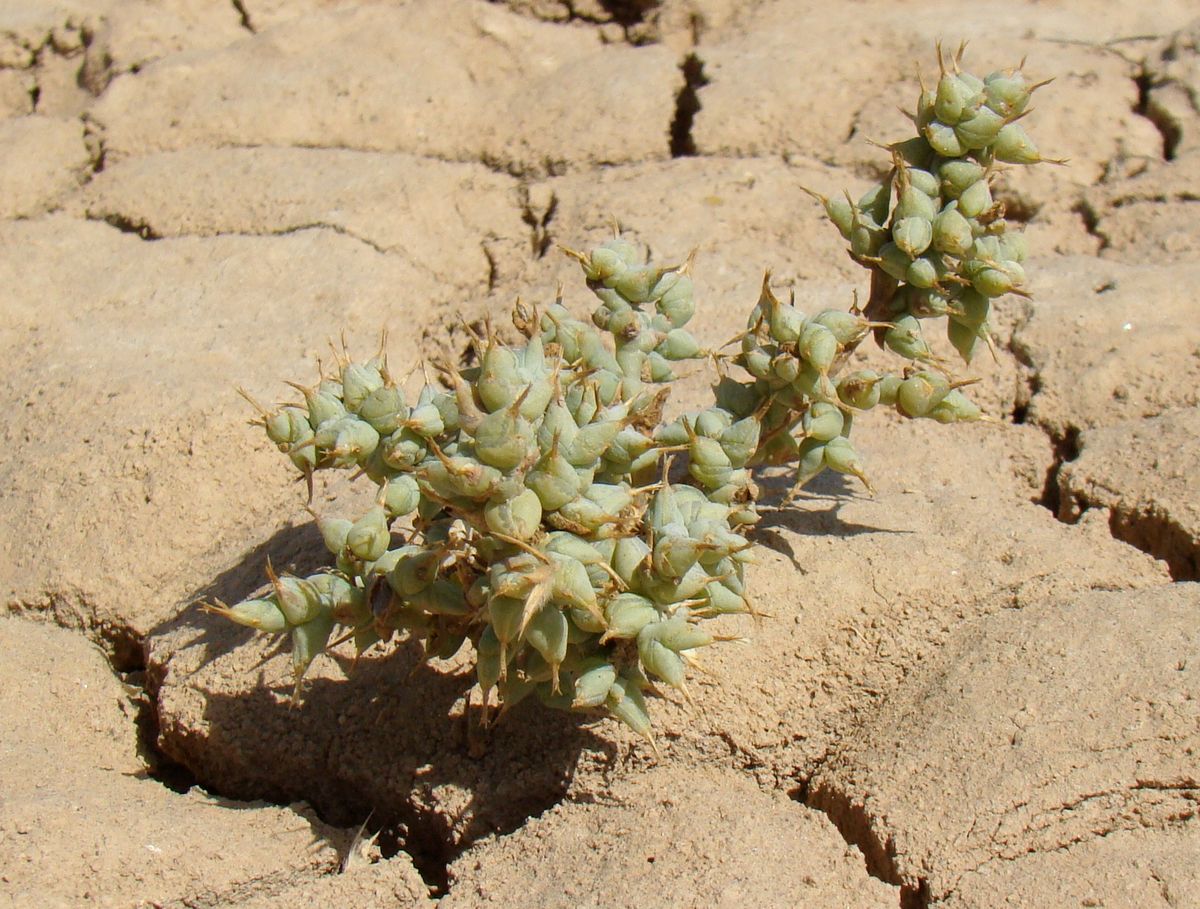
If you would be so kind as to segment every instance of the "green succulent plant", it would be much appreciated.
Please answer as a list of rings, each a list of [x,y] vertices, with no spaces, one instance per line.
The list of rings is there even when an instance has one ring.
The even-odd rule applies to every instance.
[[[921,323],[945,317],[949,341],[967,363],[988,337],[990,301],[1008,292],[1023,293],[1025,242],[990,192],[1001,166],[1043,160],[1019,123],[1035,88],[1017,68],[977,78],[961,70],[961,48],[947,66],[939,48],[940,76],[935,88],[922,87],[914,118],[918,135],[887,147],[891,170],[860,199],[818,197],[872,282],[867,306],[805,314],[774,296],[768,273],[732,356],[708,351],[686,330],[695,310],[691,266],[654,266],[620,235],[585,254],[571,251],[598,303],[589,321],[574,317],[560,298],[542,309],[518,303],[512,318],[521,342],[504,344],[490,325],[471,336],[476,365],[460,369],[445,365],[413,395],[406,394],[381,353],[361,363],[340,355],[337,371],[300,390],[304,402],[259,412],[267,435],[310,482],[317,469],[357,470],[379,487],[374,506],[356,520],[317,518],[334,565],[305,579],[269,572],[270,590],[233,606],[209,605],[210,610],[263,632],[291,634],[296,696],[309,663],[324,650],[350,639],[359,652],[399,634],[421,640],[429,657],[450,657],[470,641],[486,710],[493,691],[505,710],[533,695],[550,707],[608,713],[650,739],[646,691],[665,685],[687,697],[688,666],[696,651],[730,637],[709,630],[709,619],[754,611],[744,583],[759,490],[752,475],[759,465],[794,465],[794,492],[827,468],[868,482],[863,463],[849,439],[856,415],[879,405],[943,423],[979,420],[983,414],[924,340]],[[678,362],[710,358],[722,366],[711,406],[663,422],[664,405]],[[856,347],[870,335],[903,361],[896,373],[846,368]]]

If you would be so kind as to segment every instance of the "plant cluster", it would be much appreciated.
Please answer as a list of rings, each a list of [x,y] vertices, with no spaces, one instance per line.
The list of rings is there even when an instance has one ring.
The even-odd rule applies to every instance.
[[[856,415],[883,403],[907,417],[947,423],[976,420],[982,415],[922,337],[922,322],[945,316],[949,341],[968,363],[980,343],[990,344],[987,321],[991,300],[1008,292],[1023,293],[1025,241],[990,194],[999,166],[1042,160],[1019,124],[1035,88],[1017,68],[980,79],[960,70],[961,49],[933,88],[923,86],[914,117],[918,136],[889,146],[892,167],[860,200],[820,198],[856,260],[872,273],[867,307],[805,314],[774,296],[768,274],[733,355],[705,351],[686,328],[695,310],[690,260],[683,266],[656,266],[620,235],[577,259],[598,304],[588,321],[574,317],[560,298],[542,310],[518,303],[512,318],[521,342],[504,344],[490,326],[472,336],[474,366],[439,365],[440,377],[410,396],[389,370],[383,352],[362,363],[339,355],[338,370],[301,390],[304,402],[259,411],[267,434],[309,481],[321,469],[354,469],[379,486],[375,505],[357,519],[317,518],[334,566],[305,578],[269,573],[270,591],[235,605],[208,607],[242,625],[291,636],[296,688],[316,654],[349,638],[360,652],[400,634],[422,641],[429,657],[449,657],[470,641],[485,706],[494,690],[506,710],[532,694],[551,707],[608,713],[650,737],[645,691],[663,684],[687,696],[688,665],[696,651],[728,637],[707,630],[709,618],[754,611],[744,584],[759,491],[751,471],[759,465],[795,465],[797,489],[827,468],[868,480],[849,435]],[[721,368],[711,407],[663,421],[664,406],[676,363],[709,358]],[[856,347],[870,335],[904,361],[896,373],[845,369]]]

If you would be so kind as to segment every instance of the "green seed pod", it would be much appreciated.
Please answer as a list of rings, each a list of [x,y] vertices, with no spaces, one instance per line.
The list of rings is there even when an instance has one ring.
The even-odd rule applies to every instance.
[[[298,407],[286,407],[265,417],[264,425],[268,438],[284,451],[299,443],[306,441],[313,436],[313,427],[309,425],[308,415]]]
[[[880,402],[886,406],[893,406],[896,402],[899,387],[902,382],[902,377],[892,374],[887,374],[881,377],[879,384]]]
[[[958,210],[966,218],[972,219],[976,218],[993,207],[993,200],[987,180],[981,179],[962,191],[958,200]]]
[[[671,650],[677,653],[711,645],[715,639],[690,621],[681,613],[677,613],[669,619],[658,623],[643,630],[644,635],[650,627],[654,628],[654,637]]]
[[[905,315],[895,320],[892,327],[885,332],[884,339],[886,345],[895,352],[908,359],[915,359],[926,360],[931,358],[931,353],[922,335],[920,325],[917,319],[911,316]]]
[[[566,617],[561,610],[552,605],[546,605],[536,612],[530,620],[524,634],[524,640],[538,652],[550,666],[553,675],[554,687],[558,688],[558,670],[566,655],[567,649],[568,625]]]
[[[366,514],[353,524],[347,534],[346,546],[354,556],[364,561],[374,561],[386,552],[390,543],[390,536],[385,509],[381,506],[373,506]]]
[[[443,410],[434,403],[429,403],[417,407],[410,411],[404,425],[420,436],[428,438],[437,436],[444,432],[447,428]],[[445,403],[451,403],[454,399],[444,396]]]
[[[924,137],[918,136],[901,142],[890,144],[888,148],[910,166],[916,168],[926,168],[934,156],[934,150]],[[923,133],[928,121],[919,128]]]
[[[743,366],[754,378],[765,379],[773,374],[772,357],[762,349],[755,349],[738,357],[736,362]]]
[[[935,289],[920,289],[914,288],[905,294],[906,312],[920,319],[945,316],[951,311],[951,301],[947,296]]]
[[[1011,262],[1022,263],[1027,259],[1028,249],[1026,238],[1021,232],[1009,231],[1002,234],[999,238],[999,254],[1000,258]]]
[[[339,395],[334,394],[322,384],[315,389],[309,388],[303,389],[308,411],[308,421],[314,429],[324,422],[339,419],[346,415],[347,411]]]
[[[670,330],[655,351],[668,360],[676,361],[693,359],[700,355],[701,348],[692,335],[685,330],[680,328]]]
[[[942,194],[951,199],[957,199],[965,189],[983,179],[985,171],[981,165],[974,161],[967,159],[952,158],[941,162],[935,170],[940,182]]]
[[[922,217],[908,217],[895,222],[892,228],[892,234],[895,244],[909,256],[915,258],[925,251],[933,240],[933,227],[930,221]]]
[[[706,586],[705,591],[708,602],[701,612],[705,615],[718,615],[741,614],[749,612],[748,604],[742,595],[731,589],[725,584],[718,582],[711,582]]]
[[[944,123],[952,126],[959,123],[965,117],[970,115],[974,106],[978,101],[976,94],[969,89],[967,85],[953,73],[944,73],[938,81],[934,105],[934,114],[937,119]]]
[[[354,417],[347,417],[329,424],[323,424],[314,437],[317,448],[327,452],[334,466],[340,467],[365,464],[367,460],[374,452],[380,441],[379,433],[369,424]]]
[[[684,533],[662,533],[656,538],[651,562],[655,571],[661,578],[676,581],[684,576],[698,561],[703,552],[712,547],[691,538]]]
[[[806,439],[799,444],[796,468],[796,476],[793,487],[798,488],[817,476],[825,468],[824,451],[826,443],[816,439]]]
[[[819,372],[810,365],[806,365],[794,382],[794,388],[813,400],[819,400],[832,402],[837,400],[836,386],[826,373]]]
[[[995,139],[993,154],[997,160],[1012,164],[1029,165],[1038,163],[1043,160],[1034,143],[1028,136],[1021,125],[1017,123],[1009,123],[1000,129]]]
[[[332,615],[322,614],[307,623],[291,629],[293,674],[298,690],[300,681],[315,657],[323,651],[333,630],[334,622]]]
[[[977,329],[986,325],[990,310],[990,298],[972,289],[966,289],[960,296],[958,300],[959,311],[951,314],[951,319],[973,329]]]
[[[800,361],[789,353],[783,352],[771,361],[771,373],[774,378],[778,379],[778,383],[773,382],[772,385],[785,384],[790,384],[796,380],[802,367]]]
[[[950,319],[947,324],[947,338],[966,363],[970,363],[980,340],[980,332],[978,328],[974,328]]]
[[[582,709],[598,707],[604,704],[617,677],[617,671],[612,665],[596,657],[575,678],[573,708]]]
[[[348,363],[341,371],[342,397],[344,405],[349,411],[357,413],[365,400],[370,394],[384,385],[384,380],[379,369],[371,364],[362,364]]]
[[[859,258],[877,255],[880,248],[887,239],[887,233],[878,223],[868,216],[856,211],[851,232],[850,243],[851,251],[854,256]]]
[[[659,383],[664,383],[672,381],[677,378],[668,360],[657,352],[652,352],[647,355],[646,361],[648,368],[650,382]]]
[[[930,222],[938,214],[938,204],[935,198],[926,194],[910,184],[906,186],[901,190],[893,218],[893,224],[911,218],[919,218]]]
[[[611,419],[582,426],[571,444],[565,447],[563,453],[566,458],[573,466],[582,468],[591,467],[601,459],[623,427],[622,421]]]
[[[701,484],[705,489],[714,489],[727,484],[734,470],[730,464],[703,463],[694,460],[689,462],[688,468],[689,474]],[[728,463],[728,458],[718,444],[716,451],[720,452],[723,459]]]
[[[416,546],[407,546],[400,548],[401,555],[388,575],[389,586],[401,597],[410,597],[430,586],[437,577],[441,558],[440,554],[433,550],[424,550]]]
[[[674,688],[684,688],[685,666],[681,657],[656,639],[638,636],[638,651],[642,666],[647,673],[656,676]]]
[[[840,351],[840,346],[834,333],[824,326],[815,322],[808,322],[797,344],[797,352],[812,368],[823,374],[827,374]]]
[[[476,668],[477,678],[485,699],[492,688],[496,686],[500,679],[505,673],[505,669],[502,659],[502,648],[494,628],[488,624],[484,629],[475,645],[477,659]]]
[[[989,108],[984,106],[976,109],[973,115],[955,125],[954,130],[964,148],[971,150],[979,150],[995,141],[1004,124],[1004,117]]]
[[[1001,296],[1010,291],[1016,286],[1013,275],[1009,270],[993,267],[984,267],[975,270],[971,278],[973,288],[983,295],[994,298]]]
[[[290,626],[301,625],[314,619],[322,610],[320,591],[309,581],[288,576],[276,577],[269,568],[268,573],[274,589],[274,600]]]
[[[484,509],[484,520],[489,530],[521,540],[530,540],[540,528],[543,511],[541,502],[534,489],[527,489],[510,500],[501,502],[489,502]]]
[[[811,320],[831,331],[840,345],[844,346],[852,346],[860,342],[870,329],[868,321],[860,315],[840,310],[828,309],[820,312]]]
[[[897,392],[897,407],[904,414],[910,417],[924,417],[943,400],[950,390],[949,382],[939,373],[923,371],[912,375],[902,382]]]
[[[401,391],[394,386],[385,384],[367,394],[358,408],[358,416],[382,435],[387,435],[396,430],[407,416],[408,411]]]
[[[434,615],[457,617],[469,615],[471,610],[466,601],[465,592],[459,583],[439,577],[427,588],[411,596],[411,602],[423,610]]]
[[[405,470],[413,468],[425,458],[428,450],[424,440],[410,429],[401,429],[381,442],[379,447],[382,460],[389,467],[394,469]]]
[[[752,414],[756,409],[759,403],[757,395],[752,385],[741,383],[729,377],[722,377],[714,389],[714,395],[717,406],[725,410],[737,418],[743,418]]]
[[[519,397],[511,405],[484,416],[475,431],[475,454],[483,463],[504,471],[512,470],[524,461],[534,443],[534,428],[518,414],[523,398]]]
[[[602,621],[602,616],[597,605],[597,598],[587,569],[584,563],[572,557],[564,555],[556,555],[551,558],[554,568],[551,587],[551,596],[553,600],[565,606],[579,608],[593,614],[596,619]]]
[[[917,167],[910,167],[905,170],[906,178],[911,186],[923,194],[936,200],[940,193],[940,182],[934,174],[927,170]]]
[[[924,89],[919,94],[916,109],[915,124],[920,131],[935,118],[936,92]]]
[[[1009,73],[993,72],[984,79],[984,91],[988,107],[1006,119],[1011,119],[1020,114],[1026,109],[1032,93],[1030,86],[1022,73],[1018,71]]]
[[[695,465],[705,469],[722,469],[731,467],[731,461],[717,440],[693,433],[689,446],[690,465]]]
[[[348,534],[353,525],[351,521],[343,519],[317,517],[317,525],[327,549],[335,556],[339,555],[345,550]]]
[[[591,251],[590,255],[580,261],[588,282],[606,281],[613,278],[623,272],[627,266],[625,262],[616,250],[602,246]]]
[[[418,507],[420,500],[420,492],[418,484],[412,476],[405,474],[387,481],[384,491],[384,507],[388,518],[393,519],[411,514]]]
[[[480,500],[490,497],[503,478],[498,469],[482,464],[468,456],[445,457],[440,464],[445,468],[449,485],[459,495],[467,498]]]
[[[559,520],[550,522],[555,526],[566,526],[590,533],[597,533],[606,525],[611,525],[620,518],[618,513],[609,511],[585,495],[582,495],[576,499],[560,507],[557,512]]]
[[[937,263],[929,257],[920,257],[913,261],[906,272],[905,279],[913,287],[925,289],[936,287],[940,276],[940,272]]]
[[[881,379],[878,373],[872,370],[860,370],[845,375],[838,381],[838,393],[840,400],[850,406],[863,410],[871,409],[880,401],[880,391],[879,386]]]
[[[205,605],[206,610],[217,614],[238,624],[268,633],[278,633],[287,629],[288,623],[279,607],[271,599],[247,599],[231,607],[220,605]]]
[[[641,690],[642,680],[629,680],[624,676],[619,676],[610,690],[606,704],[612,715],[631,728],[634,732],[647,738],[651,738],[651,723]]]
[[[978,406],[972,402],[957,389],[953,389],[946,396],[928,415],[940,423],[972,422],[982,418],[982,412]]]
[[[671,328],[678,328],[687,324],[694,314],[693,283],[689,276],[678,273],[667,273],[656,287],[654,293],[658,297],[655,310],[664,317]],[[663,284],[669,278],[675,279],[667,290],[660,295],[660,290]]]
[[[974,239],[970,224],[958,210],[958,201],[951,201],[939,214],[933,222],[931,239],[933,247],[938,251],[959,257],[966,255],[970,250]]]
[[[822,203],[829,218],[834,224],[845,239],[849,239],[853,221],[853,211],[850,202],[842,197],[828,198],[820,195],[816,196]]]
[[[610,599],[605,608],[608,624],[608,628],[601,639],[602,643],[612,639],[631,639],[636,637],[643,627],[659,618],[659,612],[650,600],[638,594],[627,592],[616,595]]]
[[[890,178],[873,186],[858,200],[857,207],[859,212],[868,216],[877,224],[882,224],[887,220],[892,191],[892,182]]]
[[[761,431],[760,420],[749,415],[726,428],[719,437],[719,442],[732,467],[744,467],[758,447]]]
[[[521,598],[494,595],[489,599],[487,608],[490,623],[502,648],[502,654],[506,651],[508,646],[518,640],[525,609],[525,600]]]
[[[828,441],[840,435],[844,425],[843,413],[836,405],[823,402],[815,402],[804,414],[801,424],[805,434],[809,438],[824,442]]]
[[[852,475],[859,478],[870,490],[871,486],[865,474],[862,462],[849,440],[843,437],[838,437],[825,444],[824,453],[825,464],[832,469],[840,473]]]
[[[892,242],[884,243],[879,252],[879,266],[885,273],[899,281],[905,280],[909,268],[912,263],[912,258],[896,244]]]
[[[924,135],[932,148],[938,155],[948,158],[957,158],[963,156],[967,150],[957,135],[953,127],[936,120],[925,126]]]
[[[474,386],[485,408],[490,412],[494,412],[508,405],[519,393],[521,384],[516,353],[512,350],[493,343],[484,352],[481,357],[479,378]]]
[[[624,537],[616,539],[610,565],[626,586],[631,586],[638,571],[647,561],[651,556],[651,550],[648,544],[639,537]]]
[[[732,423],[730,415],[719,408],[713,407],[698,412],[690,420],[692,427],[697,434],[712,439],[718,438]]]
[[[526,484],[538,496],[545,511],[556,510],[574,499],[582,492],[583,486],[580,476],[570,463],[558,451],[557,436],[549,449],[526,476]]]
[[[652,290],[662,276],[660,269],[647,265],[628,268],[619,275],[605,282],[630,303],[638,305],[651,301]]]

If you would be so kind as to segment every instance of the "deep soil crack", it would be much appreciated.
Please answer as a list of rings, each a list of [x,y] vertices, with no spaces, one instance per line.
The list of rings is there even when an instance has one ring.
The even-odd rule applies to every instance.
[[[672,158],[695,156],[699,153],[693,136],[694,117],[702,107],[699,98],[699,89],[711,83],[704,72],[703,62],[694,51],[685,56],[679,67],[684,79],[684,85],[677,96],[674,115],[669,130],[669,149]]]
[[[1166,161],[1174,161],[1182,135],[1180,124],[1162,108],[1154,103],[1153,89],[1163,84],[1155,79],[1143,63],[1133,79],[1138,91],[1138,102],[1134,109],[1134,113],[1148,120],[1162,136],[1162,158]]]

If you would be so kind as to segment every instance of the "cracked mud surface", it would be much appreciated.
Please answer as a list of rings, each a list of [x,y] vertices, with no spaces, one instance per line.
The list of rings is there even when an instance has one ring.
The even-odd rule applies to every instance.
[[[1200,340],[1194,296],[1200,270],[1200,22],[1185,2],[976,5],[708,0],[266,0],[14,1],[0,9],[0,331],[4,509],[0,509],[0,647],[0,906],[504,906],[1200,906],[1200,485]],[[502,317],[516,296],[589,306],[576,266],[556,251],[600,242],[614,223],[664,261],[696,251],[697,337],[716,345],[736,331],[767,267],[804,310],[844,304],[866,284],[804,188],[861,191],[883,160],[869,144],[903,135],[915,61],[932,68],[932,35],[971,41],[970,63],[984,72],[1028,57],[1031,72],[1054,77],[1030,123],[1040,148],[1071,163],[1010,175],[1001,196],[1029,233],[1033,298],[999,305],[996,363],[979,363],[976,397],[996,422],[950,429],[871,413],[858,433],[877,495],[826,476],[792,509],[767,513],[750,582],[767,618],[726,622],[750,643],[713,648],[692,691],[696,706],[656,699],[660,758],[616,724],[519,708],[485,736],[471,727],[465,659],[421,667],[410,650],[318,659],[302,707],[289,707],[289,655],[192,607],[199,598],[241,599],[260,584],[266,560],[303,571],[325,561],[300,491],[233,388],[270,402],[310,375],[339,332],[361,353],[388,327],[393,363],[461,351],[464,321]],[[316,508],[349,514],[366,493],[341,479],[317,485]],[[675,407],[703,399],[705,374],[680,382]]]

